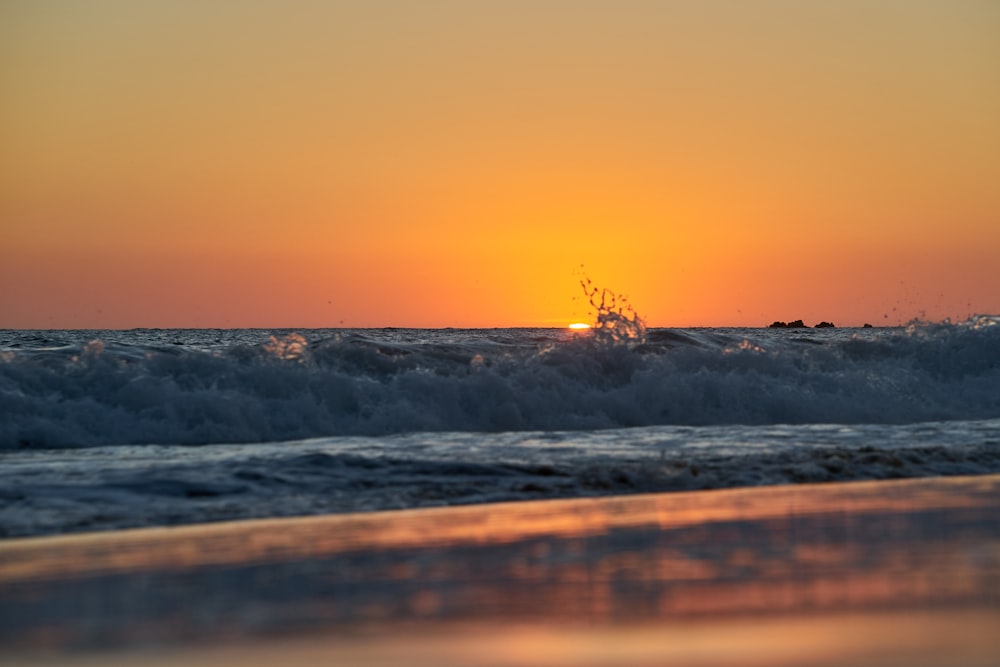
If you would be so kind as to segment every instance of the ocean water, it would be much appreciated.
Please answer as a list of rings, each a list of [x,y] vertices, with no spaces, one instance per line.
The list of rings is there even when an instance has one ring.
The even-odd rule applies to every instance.
[[[439,329],[0,331],[0,537],[233,519],[618,493],[991,472],[1000,472],[1000,317],[978,316],[963,322],[860,329],[629,329],[629,320],[582,333],[559,329]]]

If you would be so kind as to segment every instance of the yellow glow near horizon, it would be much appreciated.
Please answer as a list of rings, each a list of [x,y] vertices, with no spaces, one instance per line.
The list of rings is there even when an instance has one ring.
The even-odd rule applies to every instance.
[[[648,0],[499,0],[374,3],[364,0],[220,0],[210,3],[52,0],[0,3],[0,328],[435,326],[558,326],[581,318],[577,269],[583,263],[596,283],[627,295],[651,326],[762,326],[776,320],[831,321],[841,326],[1000,313],[1000,197],[1000,39],[1000,3],[981,0],[842,0],[837,2]]]
[[[586,323],[582,323],[576,322],[578,323],[573,323],[568,325],[568,329],[579,330],[590,329],[592,326]]]

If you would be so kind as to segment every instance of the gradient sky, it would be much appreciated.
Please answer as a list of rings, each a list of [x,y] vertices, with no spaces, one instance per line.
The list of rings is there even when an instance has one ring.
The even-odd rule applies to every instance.
[[[1000,312],[1000,2],[949,0],[722,1],[455,0],[261,1],[5,0],[0,12],[0,327],[558,326],[588,317],[580,277],[625,293],[652,326],[764,326],[775,319],[883,324]]]

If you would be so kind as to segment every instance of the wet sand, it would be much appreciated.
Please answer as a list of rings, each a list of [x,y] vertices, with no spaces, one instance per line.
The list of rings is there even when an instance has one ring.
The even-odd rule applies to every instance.
[[[148,664],[311,664],[321,659],[342,664],[592,665],[629,664],[769,665],[814,664],[997,664],[1000,649],[1000,493],[1000,475],[795,486],[518,503],[242,522],[0,541],[0,656],[6,664],[126,664],[140,660]]]

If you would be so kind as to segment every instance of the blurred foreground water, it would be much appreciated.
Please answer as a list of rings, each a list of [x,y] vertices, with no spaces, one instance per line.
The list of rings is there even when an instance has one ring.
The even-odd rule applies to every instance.
[[[513,503],[291,519],[277,519],[0,541],[0,654],[6,664],[126,664],[140,659],[146,664],[313,664],[317,659],[339,664],[588,665],[636,664],[769,665],[843,664],[994,665],[1000,648],[1000,475],[798,486]]]

